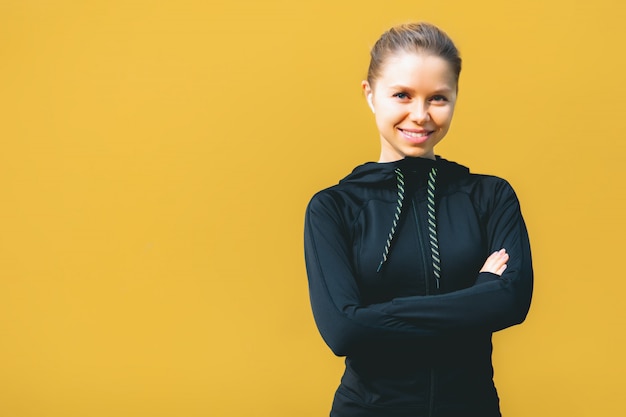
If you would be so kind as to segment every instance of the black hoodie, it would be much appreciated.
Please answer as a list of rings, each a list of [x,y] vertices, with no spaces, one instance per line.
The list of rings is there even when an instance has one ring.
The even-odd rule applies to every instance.
[[[331,416],[343,417],[440,416],[499,416],[497,394],[492,382],[491,333],[519,323],[525,319],[530,305],[533,277],[528,236],[515,193],[507,182],[497,177],[473,174],[465,167],[438,157],[436,159],[410,158],[388,163],[367,163],[358,167],[338,184],[315,194],[307,208],[305,224],[305,252],[311,302],[316,323],[323,338],[336,355],[346,356],[346,371],[336,395]],[[510,256],[503,276],[479,271],[488,255],[504,247]]]

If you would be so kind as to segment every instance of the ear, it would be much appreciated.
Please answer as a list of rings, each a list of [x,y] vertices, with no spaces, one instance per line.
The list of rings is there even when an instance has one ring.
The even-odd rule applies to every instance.
[[[373,93],[370,85],[368,81],[364,80],[361,84],[362,89],[368,104],[371,109],[374,114],[375,112],[375,108],[373,102]]]

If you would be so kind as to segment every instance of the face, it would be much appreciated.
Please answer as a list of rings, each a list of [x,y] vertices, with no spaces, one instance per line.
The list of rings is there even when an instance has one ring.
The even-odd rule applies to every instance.
[[[447,61],[437,56],[408,52],[401,52],[387,58],[373,86],[364,80],[362,87],[375,115],[376,123],[380,134],[381,146],[380,162],[390,162],[409,157],[421,157],[435,159],[434,148],[447,133],[452,119],[457,95],[457,86],[454,75]]]

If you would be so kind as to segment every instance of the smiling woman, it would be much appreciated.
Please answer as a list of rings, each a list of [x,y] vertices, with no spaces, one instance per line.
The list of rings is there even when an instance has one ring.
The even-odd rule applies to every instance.
[[[381,149],[380,162],[389,162],[400,159],[406,156],[434,158],[434,146],[442,140],[448,131],[452,118],[456,101],[456,78],[447,61],[437,56],[421,52],[400,52],[388,58],[386,63],[375,83],[363,80],[362,87],[375,115],[381,141]]]
[[[491,333],[523,322],[530,306],[533,278],[528,236],[515,193],[505,180],[492,176],[473,174],[465,167],[436,156],[434,148],[446,135],[453,117],[461,60],[451,40],[437,27],[422,23],[391,28],[374,46],[367,80],[361,85],[375,117],[381,144],[380,161],[363,164],[334,186],[315,194],[307,209],[305,225],[305,252],[313,313],[321,335],[334,353],[346,357],[346,370],[332,405],[331,417],[495,417],[500,416],[499,401],[493,381]]]

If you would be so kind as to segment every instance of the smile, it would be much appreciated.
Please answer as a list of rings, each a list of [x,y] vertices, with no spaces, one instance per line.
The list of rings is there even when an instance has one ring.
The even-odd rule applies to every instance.
[[[414,132],[400,129],[403,133],[409,136],[416,137],[423,137],[428,135],[428,132],[424,131],[425,132]]]
[[[417,140],[423,140],[427,138],[433,132],[429,131],[421,130],[422,131],[408,130],[407,130],[399,128],[398,129],[402,134],[404,136],[408,139]]]

